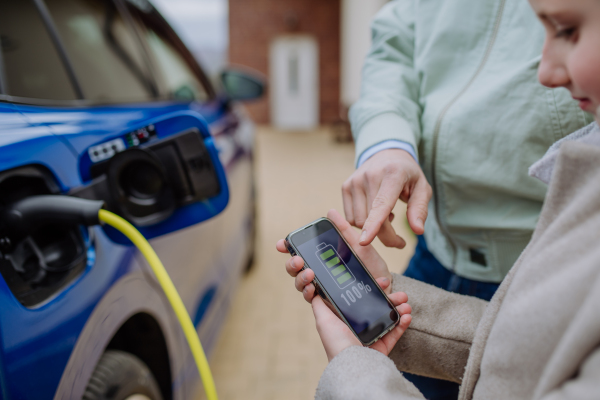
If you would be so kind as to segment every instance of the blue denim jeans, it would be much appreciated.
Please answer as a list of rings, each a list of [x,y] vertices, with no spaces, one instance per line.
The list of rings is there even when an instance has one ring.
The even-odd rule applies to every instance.
[[[444,267],[428,250],[426,242],[423,236],[419,236],[417,246],[414,254],[404,275],[414,279],[428,283],[451,292],[473,296],[489,301],[497,290],[499,284],[489,283],[476,281],[460,277],[455,274]],[[412,374],[404,373],[403,375],[417,387],[428,400],[453,400],[458,399],[459,385],[453,382],[425,377]]]

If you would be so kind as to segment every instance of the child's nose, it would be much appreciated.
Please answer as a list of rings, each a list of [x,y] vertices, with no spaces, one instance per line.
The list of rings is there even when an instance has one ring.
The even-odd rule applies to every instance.
[[[546,55],[544,53],[538,69],[538,78],[541,84],[547,87],[553,88],[566,86],[569,84],[570,80],[567,70],[562,64],[556,62]]]

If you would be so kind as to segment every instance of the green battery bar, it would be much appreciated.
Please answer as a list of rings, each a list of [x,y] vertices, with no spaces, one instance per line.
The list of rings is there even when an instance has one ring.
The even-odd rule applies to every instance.
[[[317,255],[323,264],[340,288],[344,288],[356,280],[352,273],[348,269],[335,250],[332,245],[329,245],[322,243],[317,246]]]

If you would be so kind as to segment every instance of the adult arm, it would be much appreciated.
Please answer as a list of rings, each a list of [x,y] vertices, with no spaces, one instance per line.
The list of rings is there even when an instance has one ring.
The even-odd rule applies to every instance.
[[[358,161],[362,153],[371,147],[386,140],[398,140],[409,144],[416,150],[420,134],[420,123],[421,111],[418,101],[420,80],[414,66],[415,30],[415,0],[396,0],[385,5],[376,16],[371,25],[372,35],[372,44],[363,67],[360,99],[351,107],[350,118],[356,143],[356,161]]]
[[[383,7],[372,24],[372,46],[364,65],[360,100],[351,108],[350,117],[356,144],[356,162],[362,164],[343,185],[342,190],[346,219],[353,225],[363,229],[362,245],[369,244],[377,234],[385,246],[403,248],[406,242],[395,233],[390,223],[389,216],[398,199],[407,202],[407,217],[412,230],[419,235],[423,232],[431,190],[418,163],[414,158],[420,134],[419,75],[413,66],[415,36],[414,29],[415,0],[402,0],[392,2]],[[409,149],[390,148],[377,152],[365,161],[364,153],[372,152],[374,147],[389,141],[405,144]]]

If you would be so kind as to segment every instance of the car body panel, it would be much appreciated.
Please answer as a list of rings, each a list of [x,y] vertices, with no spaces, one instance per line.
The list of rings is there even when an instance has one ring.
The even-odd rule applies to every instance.
[[[165,297],[162,292],[156,290],[156,283],[137,256],[131,261],[134,271],[123,276],[110,287],[87,320],[69,359],[54,397],[56,399],[68,399],[81,398],[98,361],[102,355],[109,340],[129,317],[141,312],[151,315],[159,324],[165,336],[171,361],[171,369],[173,376],[173,399],[179,399],[188,398],[189,389],[186,381],[181,378],[185,375],[186,361],[189,356],[184,337]]]
[[[76,185],[79,181],[73,173],[77,159],[71,148],[45,126],[41,125],[31,125],[23,114],[13,105],[0,102],[0,147],[2,151],[0,155],[0,170],[4,171],[28,164],[38,164],[47,167],[52,164],[52,170],[61,189]]]

